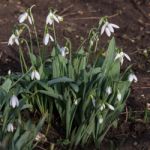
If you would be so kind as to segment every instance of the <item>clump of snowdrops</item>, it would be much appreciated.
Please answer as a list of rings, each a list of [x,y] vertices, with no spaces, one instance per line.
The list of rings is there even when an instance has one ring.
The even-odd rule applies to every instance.
[[[101,18],[97,27],[93,28],[89,33],[88,38],[83,41],[77,50],[72,50],[71,42],[68,38],[63,46],[59,44],[55,30],[55,24],[63,21],[63,17],[57,15],[55,10],[50,10],[46,20],[43,37],[43,40],[39,39],[35,24],[35,21],[32,12],[33,5],[32,7],[26,10],[19,18],[19,22],[15,27],[7,45],[17,45],[19,50],[21,68],[22,72],[20,73],[9,73],[9,82],[11,82],[9,89],[15,91],[3,96],[11,100],[10,105],[13,107],[20,108],[21,99],[27,105],[31,105],[32,107],[31,111],[38,111],[43,116],[48,113],[47,120],[49,126],[51,126],[51,122],[56,118],[60,118],[60,127],[63,127],[65,134],[65,143],[69,143],[70,147],[80,145],[84,145],[90,142],[94,142],[97,147],[99,147],[106,134],[115,121],[117,121],[119,114],[123,111],[127,97],[129,96],[131,83],[133,81],[137,82],[137,78],[131,70],[129,66],[122,74],[120,70],[122,64],[123,66],[124,59],[131,61],[130,57],[119,48],[116,45],[114,37],[109,39],[108,49],[104,50],[99,44],[99,41],[104,34],[105,33],[109,38],[119,26],[113,23],[109,23],[107,17]],[[13,127],[9,123],[9,131],[19,130]],[[49,52],[49,56],[46,57],[47,50],[51,47],[51,51]],[[24,37],[24,33],[29,33],[29,38]],[[33,44],[33,36],[35,36],[36,44]],[[35,49],[39,52],[36,56],[35,54]],[[24,50],[28,50],[28,52],[25,56]],[[16,110],[20,113],[21,109]],[[25,59],[27,55],[29,59]],[[54,115],[59,113],[59,116]]]

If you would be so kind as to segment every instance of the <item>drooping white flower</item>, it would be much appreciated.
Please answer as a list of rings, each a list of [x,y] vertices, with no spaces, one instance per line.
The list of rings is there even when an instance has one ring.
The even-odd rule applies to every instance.
[[[102,112],[105,108],[105,104],[103,104],[105,103],[101,104],[100,109]]]
[[[119,26],[115,24],[109,23],[108,21],[106,22],[105,23],[102,27],[101,30],[101,35],[105,32],[109,38],[111,35],[111,33],[114,33],[114,28],[119,28]]]
[[[52,43],[53,41],[54,43],[54,40],[52,36],[48,33],[46,33],[43,39],[43,41],[44,45],[48,45],[50,39]]]
[[[75,106],[76,105],[78,104],[78,100],[76,98],[74,101]]]
[[[134,81],[135,82],[139,81],[138,80],[135,74],[131,73],[128,78],[129,83],[130,82]]]
[[[14,108],[19,106],[19,101],[17,97],[18,96],[13,95],[10,100],[10,106]]]
[[[12,123],[9,123],[7,126],[7,131],[9,132],[13,132],[14,131],[14,127]]]
[[[121,101],[122,97],[122,96],[119,90],[118,91],[117,96],[117,100],[120,101]]]
[[[69,53],[68,48],[64,47],[63,47],[59,49],[62,56],[64,57]]]
[[[36,80],[40,80],[40,75],[38,71],[37,70],[33,70],[31,74],[31,79],[34,80],[35,79]]]
[[[25,12],[21,14],[18,19],[19,21],[19,23],[23,23],[27,18],[28,17],[28,13],[26,12]]]
[[[112,89],[109,85],[106,89],[107,96],[108,94],[109,96],[112,92]]]
[[[46,24],[52,25],[55,20],[58,24],[60,21],[63,21],[63,17],[57,15],[51,11],[50,11],[46,19]]]
[[[57,16],[57,17],[59,21],[59,22],[63,21],[63,17],[61,16]]]
[[[24,12],[24,13],[20,15],[18,19],[19,21],[19,23],[23,23],[27,18],[29,22],[31,24],[33,24],[32,18],[30,16],[27,12]]]
[[[8,75],[11,75],[11,70],[8,70]]]
[[[124,59],[125,56],[129,61],[131,61],[130,57],[125,53],[124,52],[120,52],[119,54],[118,52],[115,58],[116,61],[118,58],[122,66]]]
[[[115,110],[114,106],[113,106],[110,104],[106,103],[106,104],[110,110],[114,111]]]
[[[13,33],[9,39],[8,44],[9,45],[13,45],[15,42],[18,46],[19,44],[19,36],[18,36],[14,34]]]
[[[103,118],[104,117],[100,116],[98,122],[99,120],[99,124],[102,124],[103,122]]]

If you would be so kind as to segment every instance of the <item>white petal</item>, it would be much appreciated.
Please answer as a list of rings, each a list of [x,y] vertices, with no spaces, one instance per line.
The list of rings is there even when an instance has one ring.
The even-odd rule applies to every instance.
[[[59,20],[55,14],[53,14],[53,17],[56,22],[59,23]]]
[[[101,36],[103,34],[108,23],[107,21],[102,27],[101,30]]]
[[[19,102],[18,98],[14,95],[13,95],[10,100],[10,106],[12,106],[14,108],[19,106]]]
[[[114,28],[120,28],[118,25],[110,23],[110,25]]]
[[[63,21],[63,17],[61,16],[57,16],[57,17],[59,21]]]
[[[105,104],[103,104],[100,106],[100,110],[103,111],[105,108]]]
[[[107,26],[109,30],[113,33],[114,33],[114,30],[112,26],[110,25],[112,24],[108,24]]]
[[[15,39],[15,43],[18,45],[19,45],[19,41],[17,36]]]
[[[52,42],[54,42],[54,40],[52,36],[50,34],[49,37]]]
[[[60,48],[60,52],[63,57],[67,56],[66,55],[66,49],[67,48],[64,47]]]
[[[107,26],[105,29],[105,31],[108,37],[112,36],[111,35],[111,33],[109,29],[108,28]]]
[[[124,53],[124,55],[130,62],[131,60],[131,59],[128,55]]]
[[[102,124],[103,122],[103,120],[102,115],[99,119],[99,124]]]
[[[9,132],[13,132],[14,130],[13,124],[11,123],[9,123],[7,127],[7,131]]]
[[[115,109],[113,106],[107,103],[107,105],[109,109],[114,111]]]
[[[48,24],[52,25],[54,20],[53,19],[53,14],[50,12],[47,17],[46,20],[46,24]]]
[[[129,82],[133,82],[131,81],[137,82],[138,81],[137,77],[133,74],[130,74],[128,78]]]
[[[13,45],[15,41],[15,35],[13,33],[9,39],[8,44],[9,45]]]
[[[133,76],[134,82],[137,82],[138,80],[136,76],[134,74]]]
[[[109,96],[112,92],[112,88],[110,86],[106,88],[106,92]]]
[[[35,78],[38,80],[40,80],[40,76],[39,72],[35,71]]]
[[[22,14],[19,16],[19,23],[23,23],[27,18],[28,17],[28,13],[26,12]]]
[[[32,71],[31,76],[31,80],[34,80],[35,76],[35,71]]]
[[[48,33],[44,36],[44,37],[43,41],[44,45],[48,45],[49,40],[50,36]]]

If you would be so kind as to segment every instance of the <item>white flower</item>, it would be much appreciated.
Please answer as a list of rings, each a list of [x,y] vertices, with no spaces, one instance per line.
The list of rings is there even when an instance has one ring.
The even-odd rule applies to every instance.
[[[34,70],[33,70],[31,74],[31,78],[32,80],[37,79],[35,80],[40,80],[40,75],[38,71]]]
[[[131,81],[137,82],[138,80],[135,74],[131,73],[128,78],[129,82],[133,82]]]
[[[8,75],[11,75],[11,70],[8,70]]]
[[[61,16],[57,16],[57,17],[60,22],[63,21],[63,17]]]
[[[63,18],[60,16],[55,15],[55,14],[50,11],[50,12],[47,17],[46,20],[46,24],[52,25],[55,20],[58,24],[60,21],[63,21]]]
[[[10,106],[12,106],[14,108],[19,106],[19,102],[18,98],[14,95],[13,95],[10,100]]]
[[[78,103],[77,98],[75,101],[74,99],[74,104],[77,105]]]
[[[130,57],[125,53],[124,52],[120,52],[119,54],[118,52],[115,58],[116,61],[118,58],[121,63],[122,66],[124,59],[125,56],[129,61],[131,61]]]
[[[117,97],[118,101],[121,101],[122,97],[122,96],[119,90],[118,89]]]
[[[105,108],[105,104],[103,104],[105,103],[101,104],[100,109],[102,112]]]
[[[44,45],[48,45],[49,41],[49,38],[53,43],[54,41],[53,37],[49,34],[47,34],[49,33],[45,34],[43,41]]]
[[[110,110],[114,111],[115,110],[114,106],[111,105],[107,103],[106,104]]]
[[[101,115],[99,119],[99,124],[102,124],[103,123],[103,119]]]
[[[9,45],[13,45],[15,42],[18,46],[19,44],[19,36],[18,36],[14,34],[13,33],[9,39],[8,44]]]
[[[63,47],[59,49],[62,56],[65,57],[69,52],[68,53],[68,48],[64,47]]]
[[[106,89],[107,96],[108,94],[109,96],[112,92],[112,89],[109,85]]]
[[[7,131],[9,132],[13,132],[14,131],[14,127],[12,123],[9,123],[7,127]]]
[[[27,18],[29,22],[31,25],[33,23],[32,19],[27,12],[24,12],[24,13],[20,15],[18,19],[19,21],[19,23],[23,23]]]
[[[113,34],[114,32],[114,28],[119,28],[119,26],[118,25],[107,22],[104,22],[106,23],[102,26],[101,31],[101,36],[104,32],[104,30],[108,37],[110,37],[112,32]]]

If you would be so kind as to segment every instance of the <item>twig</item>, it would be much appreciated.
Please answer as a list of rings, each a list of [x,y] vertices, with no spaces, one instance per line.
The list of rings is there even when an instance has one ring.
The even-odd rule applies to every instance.
[[[146,14],[144,10],[140,7],[139,7],[135,1],[136,0],[130,0],[134,7],[147,19],[150,20],[150,19]]]
[[[87,17],[77,18],[70,18],[73,20],[91,20],[89,19],[94,20],[99,20],[100,18],[101,17],[89,16],[91,17]],[[110,16],[106,16],[109,18],[112,18],[117,16],[121,14],[123,12],[119,12],[119,13],[114,14]],[[74,15],[78,13],[73,13],[69,15]],[[67,16],[67,15],[66,14],[66,16]]]
[[[134,89],[149,89],[150,87],[150,86],[145,87],[147,86],[143,87],[139,86],[141,87],[134,87]]]
[[[71,8],[73,7],[73,4],[71,4],[71,5],[63,9],[60,13],[60,15],[61,15],[66,12]]]

